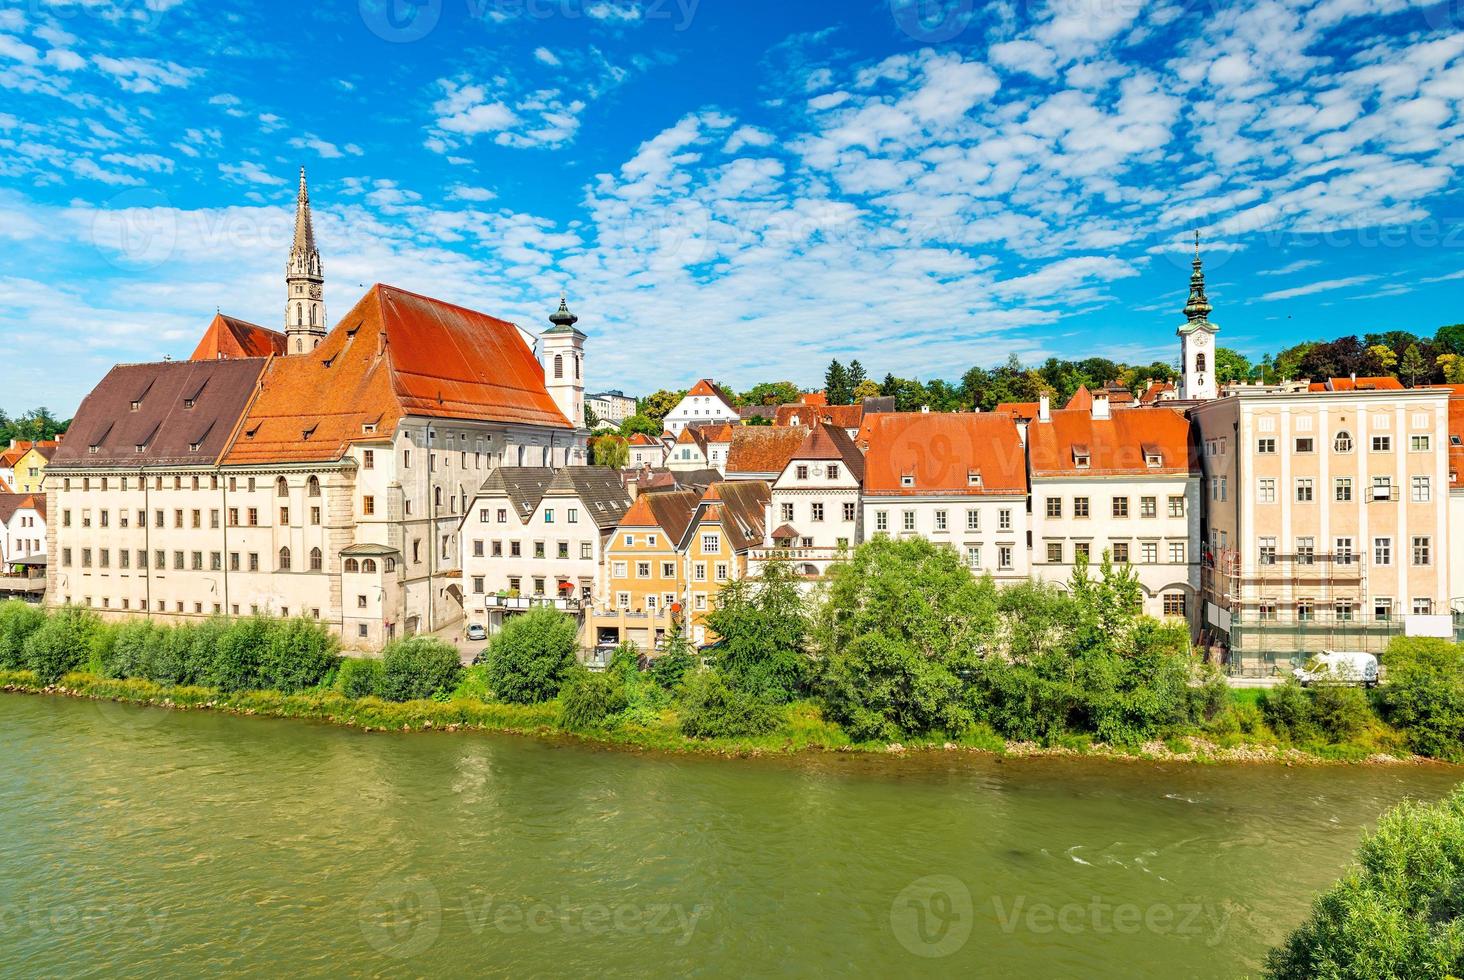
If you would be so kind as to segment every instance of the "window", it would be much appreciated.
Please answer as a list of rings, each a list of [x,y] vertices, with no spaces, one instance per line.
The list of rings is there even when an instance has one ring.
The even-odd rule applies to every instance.
[[[1007,508],[1001,508],[998,513],[998,526],[1000,531],[1010,531],[1012,528],[1012,511]]]
[[[1298,454],[1309,454],[1314,452],[1315,440],[1310,437],[1299,437],[1295,439],[1295,452]]]
[[[1297,599],[1296,606],[1296,618],[1298,622],[1309,622],[1315,620],[1315,609],[1313,600],[1309,598]]]
[[[539,541],[534,543],[534,557],[537,559],[542,559],[546,557],[545,542]]]
[[[1277,560],[1277,546],[1275,537],[1260,537],[1258,544],[1258,562],[1262,565],[1275,565]]]
[[[720,536],[718,533],[706,533],[702,535],[702,549],[704,553],[716,553],[721,551]]]
[[[1315,538],[1307,536],[1296,538],[1296,564],[1303,566],[1312,566],[1315,561]]]
[[[1372,437],[1372,452],[1391,452],[1391,437],[1386,435],[1380,436],[1376,435]]]
[[[1334,603],[1334,617],[1336,621],[1343,622],[1349,622],[1353,620],[1354,616],[1354,605],[1352,601],[1348,599],[1337,599]]]
[[[1276,502],[1276,480],[1272,478],[1263,478],[1258,480],[1257,491],[1257,502],[1267,504]]]
[[[935,528],[936,531],[948,531],[948,512],[944,510],[938,510],[934,512]]]
[[[374,461],[375,457],[374,450],[367,449],[363,451],[363,469],[374,469]]]
[[[676,574],[676,566],[674,562],[661,562],[661,576],[667,578],[674,578]]]
[[[1155,518],[1157,515],[1157,498],[1149,496],[1141,497],[1141,518]]]
[[[1184,617],[1186,613],[1186,595],[1180,592],[1163,593],[1162,606],[1163,616]]]
[[[1425,503],[1430,501],[1431,493],[1430,478],[1426,476],[1412,476],[1411,481],[1411,501]]]
[[[638,561],[636,564],[636,578],[649,578],[651,574],[651,562],[647,561]]]
[[[1060,518],[1062,515],[1062,499],[1058,497],[1047,497],[1045,504],[1046,516],[1049,518]]]
[[[1090,542],[1083,541],[1074,543],[1075,558],[1080,558],[1086,560],[1091,558],[1091,546]]]
[[[706,581],[707,571],[706,563],[702,562],[698,562],[693,564],[693,577],[694,581],[702,582]]]
[[[794,518],[794,505],[788,502],[780,503],[780,510],[781,520],[786,523],[791,522]]]
[[[1186,547],[1185,542],[1170,542],[1168,546],[1169,560],[1170,564],[1184,564]]]
[[[1127,564],[1130,558],[1130,545],[1125,542],[1117,542],[1112,545],[1112,553],[1113,559],[1116,563]]]
[[[1141,545],[1141,561],[1145,564],[1156,564],[1158,561],[1158,544],[1155,542],[1143,542]]]
[[[569,559],[569,542],[561,541],[557,543],[556,555],[560,559]]]
[[[248,526],[258,526],[258,508],[249,508],[247,513],[248,519]]]
[[[1314,498],[1314,481],[1310,478],[1298,478],[1296,481],[1295,490],[1297,502],[1312,502]]]
[[[829,463],[826,468],[826,475],[829,480],[836,480],[839,478],[840,468],[837,463]]]
[[[915,484],[915,478],[913,473],[904,473],[901,477],[901,487],[913,487]]]
[[[255,572],[259,571],[260,566],[258,553],[249,553],[248,558],[248,571]]]
[[[522,544],[518,541],[510,541],[510,557],[521,557],[522,553]]]
[[[1381,566],[1386,566],[1391,564],[1391,538],[1385,537],[1379,537],[1374,539],[1373,547],[1374,551],[1373,560],[1373,564]]]
[[[1431,564],[1431,538],[1427,536],[1413,536],[1412,541],[1412,565],[1417,566],[1427,566]]]
[[[1392,616],[1393,601],[1391,597],[1375,597],[1374,604],[1373,619],[1378,622],[1385,622],[1391,620]]]
[[[876,531],[888,531],[888,511],[881,510],[875,512],[875,527]]]
[[[1388,500],[1392,499],[1392,489],[1391,478],[1386,476],[1377,476],[1373,478],[1373,493],[1372,495],[1374,500]]]
[[[820,502],[813,502],[810,509],[811,515],[811,520],[818,522],[824,521],[824,504]]]
[[[979,570],[981,567],[981,550],[979,546],[967,546],[965,550],[967,565],[974,570]]]
[[[1087,451],[1074,449],[1074,464],[1076,469],[1086,469],[1090,467],[1090,456]]]
[[[1336,478],[1334,485],[1334,496],[1336,501],[1341,502],[1348,502],[1352,500],[1352,491],[1353,483],[1351,478]]]
[[[1055,564],[1060,564],[1063,560],[1063,546],[1061,542],[1049,542],[1047,545],[1047,562]]]
[[[1011,570],[1013,567],[1013,547],[1004,545],[998,547],[998,567],[1002,570]]]
[[[844,522],[851,522],[856,520],[856,504],[852,502],[844,502],[842,506],[842,513]]]
[[[1088,497],[1083,496],[1073,498],[1073,516],[1076,518],[1086,518],[1090,516],[1090,501]]]
[[[555,511],[551,508],[546,508],[544,511],[544,524],[550,524],[555,523]]]
[[[291,553],[289,547],[282,547],[279,551],[279,567],[280,571],[289,571],[291,568]]]
[[[980,527],[979,516],[979,511],[974,509],[966,510],[966,529],[969,531],[979,531]]]
[[[581,542],[580,553],[581,560],[593,560],[594,554],[593,544],[590,542]]]
[[[905,532],[913,532],[916,528],[916,516],[915,511],[907,510],[903,512],[903,522],[902,527]]]
[[[1350,434],[1346,429],[1338,432],[1334,440],[1334,451],[1341,453],[1350,453],[1353,448],[1353,442]]]
[[[1429,435],[1412,435],[1410,438],[1410,451],[1415,452],[1426,452],[1430,451],[1431,445],[1431,440]]]
[[[1412,610],[1415,615],[1433,615],[1433,601],[1429,598],[1414,598],[1412,604]]]
[[[323,567],[323,554],[319,548],[313,548],[310,553],[310,569],[313,571],[321,571]]]
[[[727,563],[717,563],[715,567],[715,579],[720,582],[728,580],[729,567]]]
[[[375,514],[375,503],[373,495],[365,495],[362,499],[362,508],[363,514],[369,516]]]
[[[1337,564],[1342,565],[1351,565],[1354,560],[1354,543],[1352,537],[1337,537],[1334,543],[1334,557]]]
[[[569,507],[566,514],[567,523],[574,524],[578,523],[578,508]]]
[[[1115,497],[1112,501],[1112,516],[1116,518],[1125,518],[1129,516],[1129,499],[1126,497]]]
[[[1261,601],[1257,607],[1257,619],[1261,622],[1275,622],[1277,619],[1277,607],[1274,601]]]
[[[1276,454],[1276,440],[1273,436],[1269,438],[1259,438],[1257,444],[1257,454]]]
[[[798,465],[796,468],[796,478],[800,480],[804,480],[808,479],[809,469],[807,465]]]

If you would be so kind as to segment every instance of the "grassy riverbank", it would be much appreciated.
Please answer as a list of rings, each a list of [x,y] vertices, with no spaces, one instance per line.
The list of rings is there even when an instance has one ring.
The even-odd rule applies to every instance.
[[[1131,746],[1110,746],[1078,735],[1047,744],[1004,740],[989,731],[975,731],[959,739],[912,739],[897,743],[852,740],[840,726],[825,719],[817,705],[802,701],[785,707],[778,729],[763,735],[728,738],[691,738],[681,734],[679,711],[669,707],[650,723],[626,723],[613,728],[570,732],[561,727],[561,705],[557,700],[531,705],[505,704],[460,692],[449,698],[395,703],[373,697],[351,698],[330,687],[289,694],[272,691],[223,691],[211,687],[167,685],[139,679],[109,679],[82,672],[71,672],[54,685],[43,684],[33,671],[0,671],[0,690],[18,694],[63,696],[120,703],[158,710],[210,710],[245,716],[306,720],[351,727],[367,732],[486,732],[571,740],[634,750],[741,757],[806,752],[853,752],[889,755],[925,751],[966,752],[1017,757],[1055,755],[1201,763],[1237,762],[1285,764],[1350,763],[1418,763],[1433,762],[1395,747],[1389,752],[1373,740],[1340,744],[1290,745],[1274,740],[1199,732]],[[1252,699],[1251,692],[1232,692],[1239,704]],[[463,686],[474,686],[471,674]]]

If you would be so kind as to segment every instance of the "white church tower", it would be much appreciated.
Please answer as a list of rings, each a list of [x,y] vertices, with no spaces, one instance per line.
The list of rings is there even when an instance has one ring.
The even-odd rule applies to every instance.
[[[285,321],[287,339],[287,354],[293,355],[312,351],[326,335],[325,305],[323,299],[323,265],[314,238],[305,170],[302,166],[300,172],[294,234],[286,272],[287,299]]]
[[[583,364],[586,335],[574,326],[579,318],[568,310],[566,298],[562,293],[559,309],[548,318],[553,325],[540,336],[546,387],[567,420],[577,429],[585,428]]]
[[[1199,249],[1199,234],[1197,230],[1195,238],[1195,254],[1188,301],[1183,311],[1188,321],[1176,331],[1181,340],[1182,364],[1181,399],[1194,400],[1208,400],[1219,397],[1215,374],[1215,337],[1220,327],[1209,321],[1208,316],[1213,309],[1206,296],[1204,277]]]

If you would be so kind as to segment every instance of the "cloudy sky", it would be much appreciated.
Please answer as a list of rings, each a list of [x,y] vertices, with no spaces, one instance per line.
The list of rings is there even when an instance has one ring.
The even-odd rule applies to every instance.
[[[274,327],[283,320],[283,273],[298,166],[309,167],[330,314],[342,315],[375,280],[434,295],[538,329],[564,286],[591,339],[589,386],[638,392],[712,376],[738,387],[777,377],[813,385],[830,357],[860,358],[871,372],[947,378],[1009,355],[1173,359],[1194,229],[1203,232],[1216,319],[1226,343],[1255,355],[1301,339],[1397,327],[1424,332],[1464,318],[1464,212],[1455,175],[1464,159],[1464,7],[1388,0],[1188,0],[359,0],[221,5],[194,0],[29,0],[0,6],[0,408],[15,412],[41,403],[67,415],[112,362],[186,356],[215,309]]]

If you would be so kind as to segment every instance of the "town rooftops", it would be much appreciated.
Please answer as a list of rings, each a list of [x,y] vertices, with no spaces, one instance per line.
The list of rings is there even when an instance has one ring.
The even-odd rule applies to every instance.
[[[680,542],[692,520],[702,495],[700,490],[668,490],[639,494],[620,522],[619,528],[637,528],[658,527],[668,535],[668,543]]]
[[[840,426],[819,423],[809,430],[803,441],[791,456],[790,460],[841,460],[856,479],[863,479],[865,468],[865,459],[851,438]]]
[[[34,494],[0,493],[0,525],[6,525],[19,510],[30,509],[37,511],[44,519],[45,515],[45,495]]]
[[[1334,392],[1372,390],[1403,390],[1404,386],[1397,378],[1389,376],[1369,377],[1350,376],[1343,378],[1332,378],[1321,381],[1310,382],[1309,390],[1313,392],[1330,391]]]
[[[266,357],[286,353],[286,334],[233,317],[218,313],[210,323],[189,360],[211,360],[227,358]]]
[[[858,429],[862,422],[865,410],[863,405],[813,405],[804,404],[779,406],[774,423],[779,426],[800,425],[810,426],[817,422],[824,422],[846,429]]]
[[[59,440],[41,440],[37,441],[12,439],[8,447],[0,452],[0,464],[8,468],[12,468],[29,452],[34,450],[45,459],[49,461],[60,444]]]
[[[569,466],[560,468],[534,467],[499,467],[487,475],[476,497],[506,497],[519,521],[523,524],[535,512],[546,497],[576,497],[582,502],[587,517],[603,529],[615,526],[630,506],[631,500],[617,471],[599,466]]]
[[[1030,421],[1037,418],[1040,408],[1040,404],[1037,400],[1028,402],[1006,402],[1000,403],[995,407],[994,412],[1007,415],[1022,421]]]
[[[57,469],[76,468],[214,464],[225,450],[268,361],[257,357],[206,361],[180,361],[115,366],[80,405],[66,438],[56,450],[49,465]]]
[[[701,379],[687,392],[687,396],[707,396],[714,397],[722,401],[729,410],[736,412],[735,400],[731,397],[717,385],[709,379]]]
[[[755,405],[753,406],[742,406],[738,408],[739,418],[744,421],[755,418],[772,420],[776,418],[779,405]]]
[[[262,379],[260,392],[225,459],[226,464],[301,461],[329,461],[343,458],[351,442],[390,440],[400,420],[406,416],[530,424],[563,430],[572,428],[545,388],[542,368],[515,325],[491,316],[394,287],[376,284],[341,320],[313,352],[272,359]]]
[[[1060,476],[1187,475],[1199,472],[1198,456],[1191,443],[1191,427],[1182,410],[1159,406],[1148,408],[1113,409],[1109,418],[1094,418],[1091,412],[1071,410],[1052,411],[1050,421],[1035,421],[1029,426],[1027,440],[1031,476],[1035,478]]]
[[[734,550],[739,552],[762,544],[766,507],[770,499],[770,486],[764,481],[723,481],[711,484],[702,496],[698,521],[703,522],[720,522]]]
[[[966,496],[1022,494],[1027,490],[1026,454],[1013,416],[991,413],[891,413],[878,415],[868,427],[869,447],[865,460],[864,490],[868,496]]]
[[[805,439],[808,429],[801,427],[750,426],[734,428],[726,468],[727,475],[740,474],[755,474],[774,475],[781,473]]]

